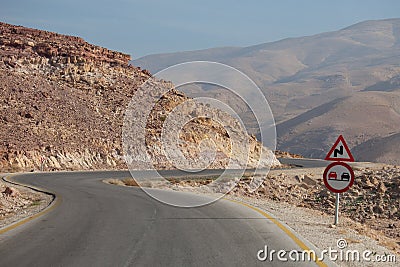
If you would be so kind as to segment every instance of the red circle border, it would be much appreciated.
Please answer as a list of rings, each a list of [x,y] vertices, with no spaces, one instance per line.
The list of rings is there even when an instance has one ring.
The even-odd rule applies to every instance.
[[[330,164],[329,164],[324,171],[323,175],[323,179],[324,183],[328,190],[329,190],[334,193],[342,193],[347,191],[353,184],[355,179],[355,175],[353,170],[350,165],[347,164],[343,162],[334,162]],[[334,166],[337,166],[335,165],[340,165],[344,167],[350,171],[350,183],[344,188],[340,190],[334,189],[336,188],[331,187],[327,181],[327,177],[328,171],[329,170]]]

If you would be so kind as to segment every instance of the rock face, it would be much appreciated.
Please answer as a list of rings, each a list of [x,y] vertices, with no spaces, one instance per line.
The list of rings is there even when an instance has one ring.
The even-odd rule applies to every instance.
[[[0,162],[2,171],[57,170],[69,170],[107,168],[127,168],[123,159],[121,131],[125,109],[137,90],[152,75],[147,71],[128,64],[131,56],[89,44],[80,38],[0,23]],[[157,168],[173,168],[154,146],[154,138],[163,126],[161,117],[167,116],[174,106],[189,99],[174,89],[158,103],[158,110],[148,120],[146,127],[146,144]],[[223,130],[213,122],[198,120],[192,122],[183,128],[180,134],[182,140],[191,141],[193,145],[198,145],[203,141],[206,134],[217,136],[228,145],[229,137],[225,136]],[[250,167],[256,167],[260,150],[267,151],[253,138],[246,135],[253,148],[250,155]],[[229,146],[222,144],[221,155],[212,167],[225,167],[224,161],[229,153]],[[268,158],[262,161],[263,165],[279,164],[273,154],[269,151]],[[186,156],[194,154],[195,148],[184,144],[181,148]],[[242,166],[247,163],[239,160],[238,165]]]

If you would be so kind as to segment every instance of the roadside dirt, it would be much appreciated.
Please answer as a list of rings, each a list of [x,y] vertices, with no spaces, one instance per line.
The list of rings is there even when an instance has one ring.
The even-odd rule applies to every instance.
[[[0,228],[4,227],[12,223],[35,214],[46,208],[50,204],[53,199],[52,196],[42,193],[33,190],[22,186],[15,185],[5,182],[1,178],[0,183]]]
[[[395,262],[381,262],[383,263],[360,261],[347,261],[338,259],[334,261],[338,266],[355,267],[364,267],[368,266],[373,267],[378,266],[393,267],[397,267],[400,259],[399,251],[392,250],[393,240],[382,236],[381,232],[372,229],[365,225],[355,221],[348,217],[341,215],[339,218],[339,225],[336,227],[332,227],[333,220],[333,216],[324,212],[313,209],[295,206],[286,202],[280,202],[268,199],[257,198],[245,196],[235,196],[229,195],[224,198],[244,202],[262,209],[271,214],[279,220],[289,226],[296,234],[301,236],[307,240],[320,250],[329,249],[340,251],[337,244],[339,240],[345,240],[346,244],[344,251],[356,250],[361,253],[368,250],[373,252],[373,255],[390,255],[395,257]]]

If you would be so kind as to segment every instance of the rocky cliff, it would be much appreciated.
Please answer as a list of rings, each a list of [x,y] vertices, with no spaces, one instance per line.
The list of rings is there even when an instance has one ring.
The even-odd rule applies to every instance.
[[[130,56],[87,43],[81,38],[0,23],[0,158],[2,171],[57,170],[61,170],[127,168],[123,159],[122,134],[123,119],[126,107],[139,86],[152,76],[148,71],[129,65]],[[180,131],[179,138],[191,144],[180,146],[185,155],[196,155],[196,149],[206,136],[212,136],[219,145],[218,156],[211,167],[218,168],[226,166],[226,159],[233,156],[229,146],[230,142],[225,130],[215,122],[203,119],[198,119],[191,122]],[[163,126],[162,121],[174,107],[188,100],[186,96],[173,89],[157,104],[157,109],[149,119],[146,128],[146,144],[157,168],[173,168],[162,154],[162,150],[156,149],[157,135]],[[261,151],[266,152],[267,157],[262,160],[262,164],[279,164],[271,152],[262,147],[253,137],[245,136],[246,141],[250,140],[251,151],[249,159],[250,167],[256,167]],[[233,155],[239,167],[246,164],[242,155]]]

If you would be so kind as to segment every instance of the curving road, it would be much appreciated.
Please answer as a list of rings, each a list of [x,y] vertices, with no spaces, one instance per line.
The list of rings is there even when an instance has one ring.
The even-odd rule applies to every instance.
[[[279,161],[283,164],[289,164],[297,167],[306,168],[312,168],[325,167],[327,166],[332,162],[324,160],[320,159],[296,158],[279,158]]]
[[[276,254],[274,262],[266,261],[262,262],[257,259],[257,252],[266,245],[269,249],[302,250],[293,240],[272,221],[250,208],[224,199],[201,208],[178,208],[163,204],[147,196],[141,189],[107,185],[100,181],[105,178],[120,178],[129,176],[128,172],[70,172],[63,173],[27,174],[14,177],[14,181],[48,189],[56,193],[60,198],[58,206],[46,214],[21,226],[0,235],[0,266],[303,266],[314,266],[311,262],[299,263],[277,261]]]

